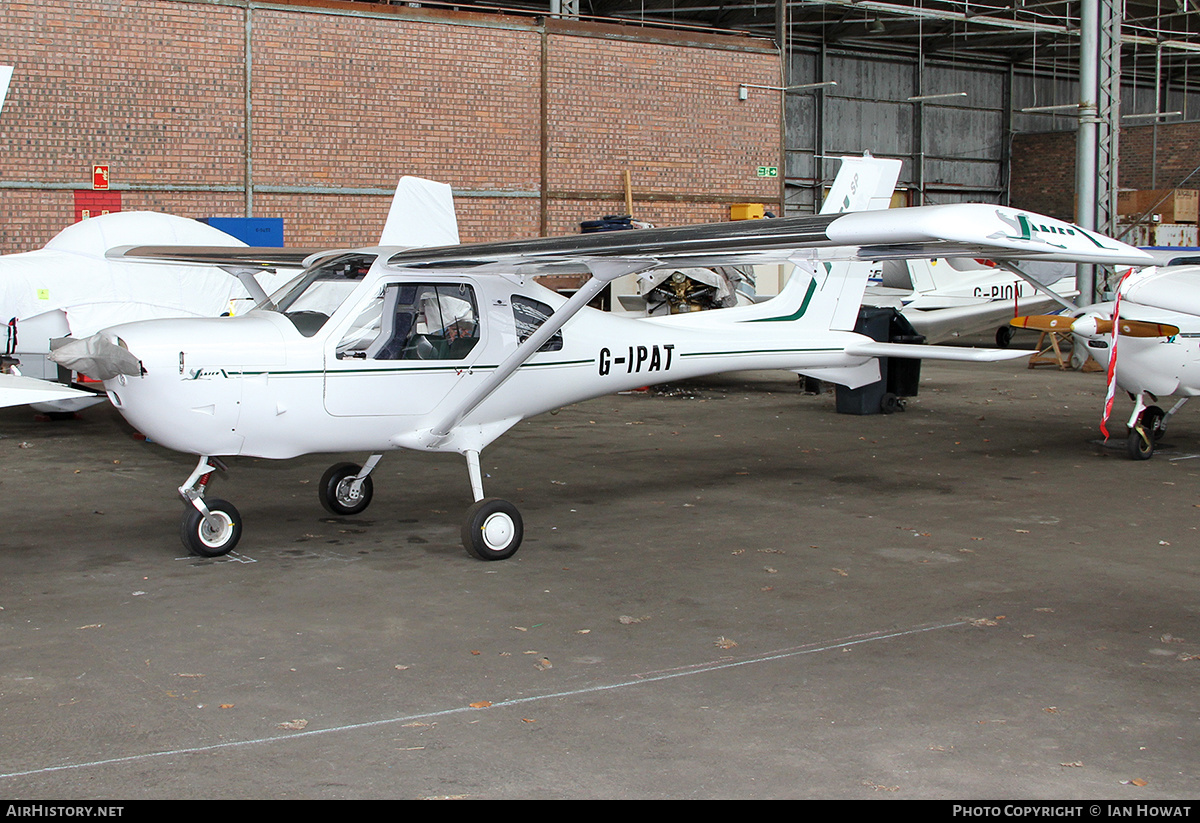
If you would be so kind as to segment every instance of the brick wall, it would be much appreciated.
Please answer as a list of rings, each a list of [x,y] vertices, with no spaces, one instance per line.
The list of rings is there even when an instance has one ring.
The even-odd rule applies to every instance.
[[[1011,192],[1012,205],[1068,220],[1074,220],[1076,135],[1073,131],[1016,135],[1013,142]],[[1152,125],[1121,128],[1119,150],[1119,188],[1124,189],[1174,188],[1200,164],[1200,122],[1160,124],[1156,130]],[[1181,187],[1200,188],[1200,172]],[[1152,168],[1156,163],[1158,174],[1152,175]]]
[[[245,215],[247,169],[253,178],[252,215],[284,218],[288,246],[349,245],[376,241],[397,178],[410,173],[454,185],[464,241],[576,232],[579,221],[624,211],[623,171],[630,170],[638,217],[663,226],[726,218],[731,201],[778,202],[779,185],[755,177],[758,165],[781,165],[779,100],[768,94],[737,100],[738,83],[779,84],[778,55],[760,40],[669,33],[512,17],[314,0],[292,8],[254,8],[250,15],[248,60],[246,9],[186,0],[74,0],[70,5],[10,0],[0,8],[0,61],[17,67],[0,123],[0,210],[3,254],[38,247],[72,219],[74,189],[89,187],[91,165],[107,163],[125,210],[148,209],[196,217]],[[251,77],[250,144],[247,158],[246,74]]]

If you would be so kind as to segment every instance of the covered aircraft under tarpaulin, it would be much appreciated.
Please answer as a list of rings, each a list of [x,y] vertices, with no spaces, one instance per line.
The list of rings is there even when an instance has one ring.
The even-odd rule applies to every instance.
[[[207,266],[174,266],[167,268],[109,261],[104,254],[113,247],[148,241],[190,245],[245,246],[239,240],[195,220],[153,212],[121,212],[96,217],[67,226],[40,250],[0,256],[0,316],[9,328],[5,354],[20,361],[19,371],[26,377],[55,380],[58,368],[44,361],[53,340],[69,336],[84,337],[116,322],[182,316],[216,316],[236,309],[235,301],[249,296],[244,286],[226,272]],[[43,405],[45,411],[73,411],[104,399],[102,395],[85,395]],[[6,399],[15,405],[16,394],[7,393]]]

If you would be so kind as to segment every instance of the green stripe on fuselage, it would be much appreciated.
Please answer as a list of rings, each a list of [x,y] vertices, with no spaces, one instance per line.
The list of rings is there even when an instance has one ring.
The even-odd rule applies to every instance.
[[[797,320],[804,315],[816,290],[816,280],[814,277],[811,281],[800,307],[790,315],[752,319],[747,322],[784,322]]]

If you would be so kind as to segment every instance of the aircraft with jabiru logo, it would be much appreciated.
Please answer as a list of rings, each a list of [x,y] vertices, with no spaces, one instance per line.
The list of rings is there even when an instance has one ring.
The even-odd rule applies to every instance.
[[[879,380],[879,357],[988,361],[1024,356],[1026,352],[878,342],[853,331],[866,284],[865,260],[962,257],[1146,266],[1151,257],[1140,250],[1047,217],[993,205],[961,204],[865,211],[426,248],[381,247],[331,250],[306,256],[304,272],[258,309],[236,317],[155,320],[115,326],[56,350],[54,359],[102,381],[111,401],[132,425],[162,446],[199,456],[196,468],[178,490],[186,505],[179,534],[193,553],[216,557],[237,546],[244,522],[234,504],[205,496],[210,479],[226,455],[284,459],[311,453],[366,453],[364,462],[336,461],[320,480],[319,500],[330,511],[348,516],[365,510],[373,495],[372,473],[386,452],[402,449],[460,454],[466,462],[472,499],[462,529],[462,544],[473,557],[497,561],[515,554],[525,526],[514,504],[485,496],[479,453],[519,421],[574,402],[647,385],[736,370],[785,369],[854,388]],[[619,317],[587,306],[616,277],[665,267],[751,265],[762,263],[793,265],[797,270],[776,298],[752,305],[662,317]],[[296,254],[277,249],[191,249],[142,247],[110,251],[117,259],[217,264],[296,265]],[[591,276],[569,299],[537,284],[535,274],[584,273]]]

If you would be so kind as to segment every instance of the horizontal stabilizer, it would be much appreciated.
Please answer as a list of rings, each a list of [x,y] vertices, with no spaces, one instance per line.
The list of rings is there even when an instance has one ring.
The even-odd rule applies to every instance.
[[[865,342],[846,347],[846,353],[851,355],[916,359],[982,362],[994,362],[1015,359],[1029,355],[1028,351],[929,345],[876,342]]]

